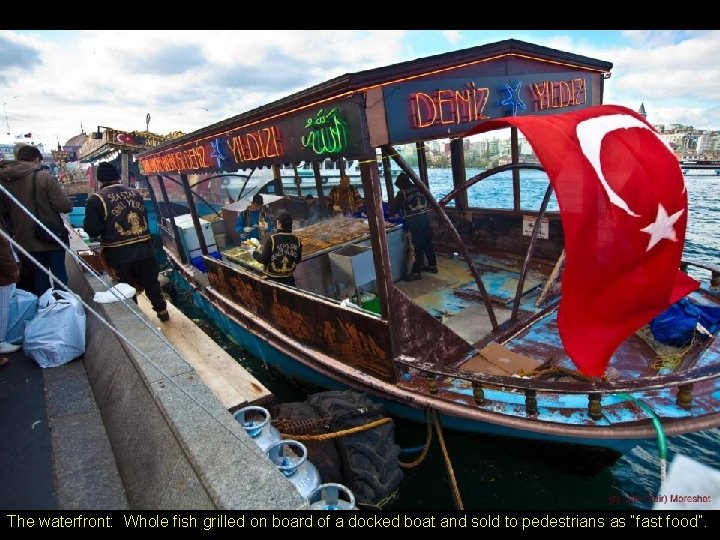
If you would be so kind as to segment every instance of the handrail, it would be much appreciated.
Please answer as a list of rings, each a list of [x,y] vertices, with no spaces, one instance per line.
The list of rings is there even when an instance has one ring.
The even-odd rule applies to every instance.
[[[483,374],[462,371],[450,368],[433,363],[404,356],[395,357],[395,363],[427,373],[444,377],[489,385],[501,386],[521,390],[531,390],[545,393],[566,394],[585,394],[589,393],[604,394],[657,390],[670,386],[688,385],[714,379],[720,378],[720,365],[711,365],[692,368],[683,372],[644,377],[640,379],[634,379],[630,382],[616,382],[597,379],[587,382],[558,382],[535,379],[520,379],[514,376]],[[708,340],[706,347],[713,341]]]

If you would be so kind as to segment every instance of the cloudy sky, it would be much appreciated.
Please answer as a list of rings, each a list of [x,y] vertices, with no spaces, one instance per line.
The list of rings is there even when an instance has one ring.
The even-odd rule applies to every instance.
[[[164,31],[133,30],[71,31],[0,31],[0,100],[4,106],[0,142],[14,141],[16,135],[32,133],[34,142],[52,148],[84,130],[93,131],[100,125],[131,131],[145,129],[145,117],[150,112],[150,130],[159,133],[195,130],[343,74],[512,38],[613,62],[612,77],[606,81],[605,103],[620,104],[636,110],[644,102],[651,124],[681,123],[703,129],[720,129],[720,31],[645,30],[637,31],[553,31],[380,30],[376,31],[348,30]]]

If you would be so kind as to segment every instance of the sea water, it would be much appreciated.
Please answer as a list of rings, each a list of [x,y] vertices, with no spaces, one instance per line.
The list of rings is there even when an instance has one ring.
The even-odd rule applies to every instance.
[[[601,509],[650,509],[660,489],[660,463],[657,441],[646,440],[609,466],[604,466],[604,457],[581,448],[553,446],[538,442],[458,433],[445,431],[444,436],[457,487],[466,510]],[[688,228],[684,257],[720,265],[720,177],[686,175],[689,204]],[[430,452],[419,466],[406,471],[394,509],[442,510],[455,508],[451,482],[447,473],[447,464],[435,437]],[[207,332],[272,391],[278,401],[305,401],[305,391],[293,385],[258,359],[250,357],[215,329],[206,327]],[[681,454],[714,468],[720,467],[720,429],[712,429],[686,435],[667,437],[668,463],[676,455]],[[467,193],[471,206],[482,206],[512,208],[511,173],[504,173],[480,182]],[[396,441],[403,449],[400,459],[410,463],[416,458],[426,439],[426,427],[399,420],[396,424]],[[521,209],[537,211],[548,183],[544,173],[537,171],[521,171]],[[453,189],[450,169],[430,169],[429,176],[433,195],[439,199]],[[181,308],[200,322],[202,315],[189,304],[181,302]],[[550,199],[549,210],[558,210],[555,196]],[[481,171],[467,170],[468,179]]]

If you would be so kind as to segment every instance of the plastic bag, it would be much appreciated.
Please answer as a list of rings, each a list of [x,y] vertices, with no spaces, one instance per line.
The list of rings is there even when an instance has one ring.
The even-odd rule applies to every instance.
[[[16,289],[14,295],[10,298],[8,317],[8,326],[5,341],[11,343],[18,343],[23,340],[25,327],[27,322],[35,317],[37,311],[38,297],[31,292],[20,289]]]
[[[650,322],[650,328],[655,339],[662,343],[677,347],[684,347],[691,343],[698,324],[702,325],[709,333],[714,334],[720,329],[720,308],[711,306],[705,306],[691,303],[686,297],[673,304]]]
[[[38,310],[35,317],[26,323],[25,328],[23,349],[25,354],[33,358],[40,367],[59,367],[84,354],[85,350],[85,339],[86,317],[82,303],[71,293],[60,290],[48,289],[38,300]]]

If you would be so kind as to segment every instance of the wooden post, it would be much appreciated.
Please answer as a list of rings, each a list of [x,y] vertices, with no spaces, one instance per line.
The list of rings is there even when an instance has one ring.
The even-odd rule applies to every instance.
[[[451,160],[451,164],[453,179],[453,187],[457,188],[463,185],[466,181],[466,175],[464,157],[464,146],[463,148],[464,139],[460,138],[450,140]],[[456,209],[468,209],[468,199],[467,190],[461,192],[454,198]]]

